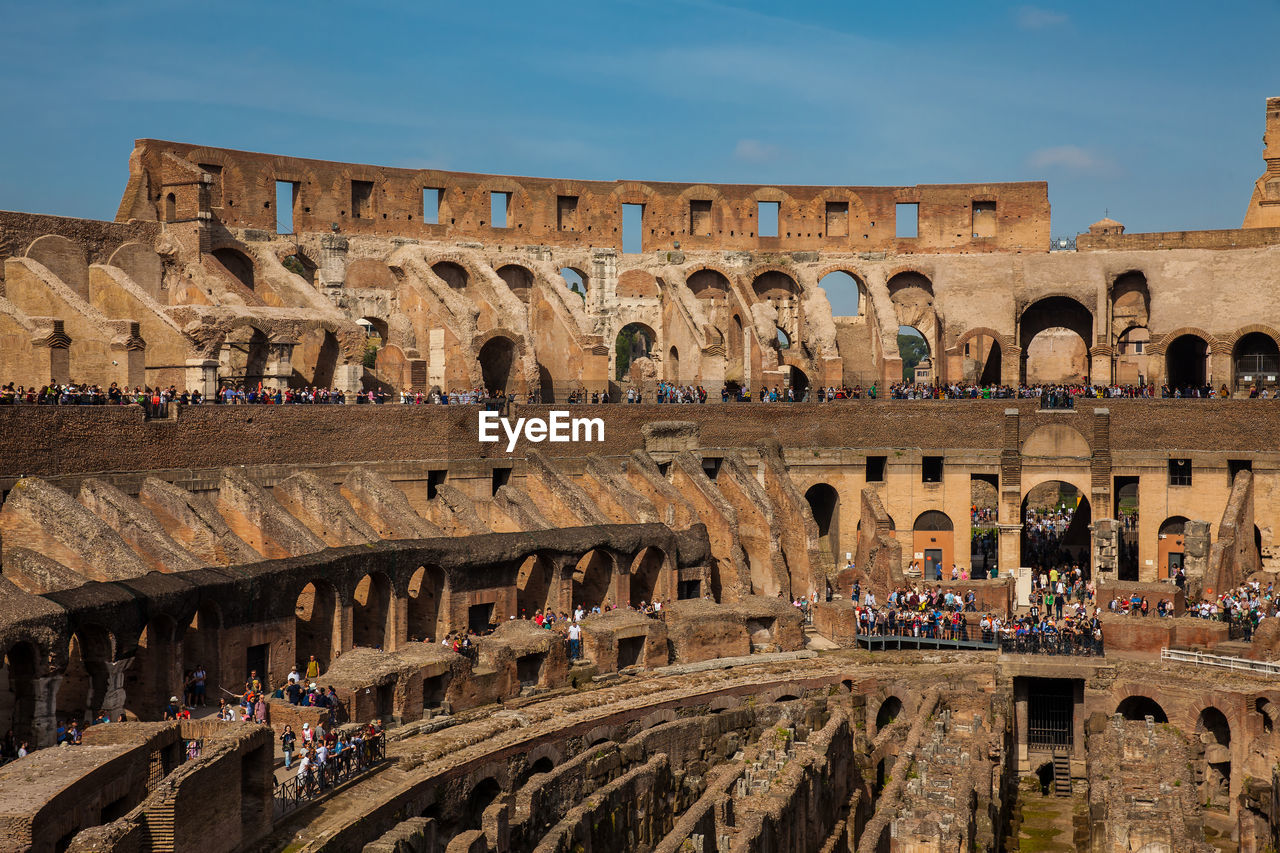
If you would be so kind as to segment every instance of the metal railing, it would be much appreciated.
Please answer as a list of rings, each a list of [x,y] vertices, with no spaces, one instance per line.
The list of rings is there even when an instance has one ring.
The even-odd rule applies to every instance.
[[[1167,661],[1203,665],[1242,671],[1248,671],[1271,675],[1280,675],[1280,662],[1262,661],[1190,651],[1177,650],[1165,648],[1161,650],[1161,661]]]
[[[1018,654],[1064,656],[1104,656],[1103,642],[1089,635],[1066,633],[1049,634],[1045,633],[1038,634],[1032,633],[1024,636],[1000,637],[1000,650],[1002,654]]]
[[[1073,235],[1071,236],[1060,236],[1051,238],[1050,247],[1050,252],[1063,251],[1077,251],[1077,237]]]
[[[305,802],[316,799],[344,783],[365,773],[383,762],[386,757],[386,735],[379,735],[347,749],[335,756],[330,757],[322,767],[312,769],[305,777],[295,775],[283,781],[276,781],[274,788],[274,810],[277,819],[290,812]]]

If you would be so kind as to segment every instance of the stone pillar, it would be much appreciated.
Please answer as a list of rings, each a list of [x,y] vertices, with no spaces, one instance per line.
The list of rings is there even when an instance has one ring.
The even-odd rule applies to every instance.
[[[217,392],[217,381],[219,362],[215,360],[200,358],[186,359],[185,375],[185,384],[188,391],[199,390],[203,397],[213,397]]]
[[[334,232],[321,237],[321,254],[319,267],[317,271],[317,283],[327,298],[336,303],[340,299],[345,280],[345,269],[347,262],[348,240]]]
[[[408,641],[408,614],[409,600],[407,596],[397,596],[393,594],[389,609],[388,641],[386,647],[386,651],[395,651],[405,646]]]
[[[1188,603],[1198,599],[1203,586],[1208,567],[1211,544],[1210,523],[1206,521],[1190,520],[1184,526],[1184,573],[1187,579],[1186,593]],[[1251,529],[1247,534],[1252,537]]]
[[[1113,519],[1096,519],[1090,527],[1092,535],[1093,576],[1096,582],[1112,582],[1118,579],[1118,556],[1122,527],[1118,521]]]
[[[1222,344],[1226,351],[1219,351],[1216,347],[1210,350],[1207,368],[1207,380],[1212,387],[1219,388],[1224,384],[1234,392],[1234,375],[1231,348],[1227,344]]]
[[[1072,764],[1085,762],[1087,757],[1085,746],[1085,712],[1084,679],[1073,679],[1072,751]]]
[[[362,383],[364,368],[362,364],[340,364],[336,366],[333,380],[335,389],[349,395],[357,393],[362,389]]]
[[[1113,360],[1109,347],[1100,345],[1090,349],[1090,381],[1095,384],[1111,384]]]
[[[335,607],[332,640],[332,652],[329,667],[340,655],[353,648],[353,604],[338,602]]]
[[[1029,764],[1029,698],[1028,685],[1026,679],[1014,678],[1014,702],[1016,763],[1015,768],[1016,772],[1025,772],[1030,769]]]
[[[32,686],[34,697],[34,705],[32,723],[32,734],[37,747],[53,746],[56,741],[57,715],[57,692],[63,677],[60,673],[32,679]]]
[[[114,721],[125,708],[127,697],[124,685],[126,672],[133,662],[135,658],[128,658],[123,660],[104,662],[107,678],[107,684],[105,694],[100,700],[101,709]]]
[[[1021,563],[1021,539],[1023,523],[1021,512],[1022,495],[1021,488],[1020,409],[1011,407],[1004,410],[1000,479],[998,536],[998,564],[1000,577],[1009,574]]]
[[[1002,384],[1014,386],[1020,385],[1021,371],[1022,349],[1013,345],[1001,348],[1001,380]]]
[[[267,390],[287,389],[292,372],[291,358],[292,350],[296,343],[291,341],[271,341],[268,347],[268,358],[264,369],[263,388]]]

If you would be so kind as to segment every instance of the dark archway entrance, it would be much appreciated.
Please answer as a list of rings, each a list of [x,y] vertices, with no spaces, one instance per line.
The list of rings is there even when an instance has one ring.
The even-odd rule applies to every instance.
[[[1039,484],[1031,489],[1023,500],[1021,509],[1023,524],[1021,544],[1021,564],[1047,574],[1052,568],[1061,571],[1078,568],[1085,579],[1091,577],[1091,508],[1088,498],[1072,484],[1057,480]]]
[[[834,565],[840,560],[840,502],[839,495],[835,488],[825,483],[819,483],[812,486],[806,491],[805,495],[818,530],[819,546],[828,565]]]
[[[1171,342],[1166,350],[1166,384],[1174,391],[1186,391],[1203,388],[1207,382],[1207,370],[1209,349],[1208,344],[1204,339],[1196,335],[1187,334],[1180,336]]]
[[[1280,374],[1280,348],[1270,336],[1259,332],[1252,332],[1241,337],[1233,349],[1234,384],[1237,390],[1245,391],[1254,387],[1259,389],[1276,387]]]
[[[505,336],[497,336],[485,343],[481,348],[478,355],[484,388],[492,395],[510,394],[512,378],[512,370],[515,360],[515,343]]]

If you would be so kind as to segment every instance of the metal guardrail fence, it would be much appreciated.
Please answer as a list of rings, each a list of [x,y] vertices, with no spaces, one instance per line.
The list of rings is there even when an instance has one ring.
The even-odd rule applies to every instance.
[[[386,739],[384,734],[348,749],[328,760],[323,767],[315,768],[305,777],[293,776],[282,782],[276,781],[274,788],[274,815],[277,820],[307,801],[316,799],[336,787],[367,772],[384,761],[386,757]]]
[[[1242,671],[1248,671],[1272,675],[1280,675],[1280,663],[1217,655],[1200,652],[1177,650],[1165,648],[1161,650],[1161,661],[1167,661],[1203,665]]]
[[[869,650],[920,648],[952,648],[978,650],[999,650],[1002,654],[1039,655],[1104,656],[1103,642],[1085,634],[1059,633],[1030,634],[1023,636],[997,636],[991,631],[972,626],[949,627],[934,629],[927,626],[917,634],[911,630],[899,629],[895,631],[869,634],[860,630],[856,637],[856,642]]]

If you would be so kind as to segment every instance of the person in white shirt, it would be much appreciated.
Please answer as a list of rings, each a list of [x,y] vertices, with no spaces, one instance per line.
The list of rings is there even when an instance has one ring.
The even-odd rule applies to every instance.
[[[583,619],[585,614],[583,608],[580,603],[576,608],[574,612],[574,618],[575,622],[579,622]]]
[[[300,760],[297,773],[299,781],[305,783],[311,771],[311,760],[308,754],[304,752]]]
[[[581,627],[576,621],[568,628],[569,650],[569,654],[570,660],[577,660],[581,654]]]
[[[328,748],[323,741],[316,747],[316,762],[317,766],[323,768],[327,762],[328,754]]]

